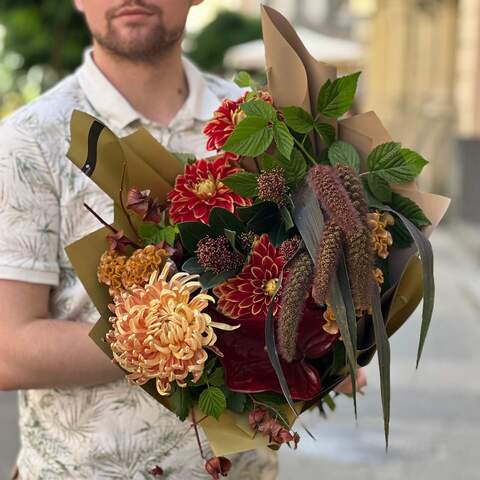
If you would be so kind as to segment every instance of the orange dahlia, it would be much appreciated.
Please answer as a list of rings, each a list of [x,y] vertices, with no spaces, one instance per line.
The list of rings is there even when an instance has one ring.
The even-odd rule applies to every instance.
[[[205,349],[213,346],[217,339],[213,327],[232,330],[231,326],[213,322],[210,316],[204,311],[214,298],[202,292],[192,295],[202,287],[197,280],[198,276],[181,272],[174,275],[168,280],[170,265],[166,264],[161,272],[154,272],[145,287],[136,287],[130,292],[123,292],[114,298],[114,304],[109,307],[115,315],[111,320],[113,329],[105,336],[111,347],[115,361],[128,372],[127,378],[132,382],[141,385],[152,379],[156,379],[156,388],[160,395],[168,395],[171,388],[170,383],[175,381],[181,387],[186,387],[186,377],[191,373],[193,383],[200,378],[204,369],[204,364],[208,357]]]
[[[191,165],[186,165],[184,174],[177,177],[174,189],[169,193],[168,198],[171,203],[169,213],[171,220],[175,223],[190,221],[200,221],[207,224],[210,211],[215,207],[221,207],[233,213],[236,206],[247,206],[251,203],[249,199],[239,196],[222,183],[221,179],[242,171],[239,167],[232,167],[226,158],[222,156],[214,160],[202,159]]]
[[[270,243],[268,235],[264,234],[254,242],[248,260],[241,273],[214,288],[213,292],[218,298],[217,310],[222,314],[233,319],[238,319],[248,317],[266,317],[267,311],[277,290],[280,275],[285,262],[283,255]],[[273,314],[277,314],[280,300],[276,297]]]

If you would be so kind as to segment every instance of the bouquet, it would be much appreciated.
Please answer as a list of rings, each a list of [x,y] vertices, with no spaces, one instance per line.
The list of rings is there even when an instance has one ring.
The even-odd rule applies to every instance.
[[[388,339],[410,316],[423,296],[424,303],[417,362],[419,362],[432,315],[434,298],[433,255],[427,237],[445,213],[449,199],[418,191],[414,181],[428,162],[422,156],[392,140],[373,112],[349,117],[360,72],[337,78],[335,68],[313,60],[287,21],[274,9],[262,7],[268,86],[262,89],[244,71],[235,76],[238,85],[247,89],[241,98],[224,100],[204,130],[212,158],[202,159],[167,152],[143,129],[121,140],[94,118],[76,111],[72,119],[72,141],[69,157],[115,201],[115,221],[111,226],[87,206],[105,227],[66,248],[73,265],[102,316],[90,336],[124,370],[129,381],[140,386],[181,418],[203,428],[216,456],[205,463],[213,478],[228,473],[229,463],[223,455],[268,445],[275,449],[286,443],[296,448],[300,437],[291,429],[295,419],[306,409],[317,408],[322,412],[333,403],[331,392],[344,380],[350,377],[356,410],[356,370],[378,355],[385,431],[387,442],[390,410],[390,352]]]

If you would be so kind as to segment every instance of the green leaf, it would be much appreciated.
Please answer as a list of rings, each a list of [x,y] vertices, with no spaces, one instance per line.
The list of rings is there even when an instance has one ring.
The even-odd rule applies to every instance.
[[[336,133],[335,128],[329,124],[316,121],[314,126],[315,130],[327,147],[328,147],[335,141]]]
[[[276,204],[269,202],[263,202],[256,208],[250,207],[254,213],[252,217],[248,221],[247,225],[249,229],[259,234],[267,233],[276,226],[282,223],[279,210]],[[243,214],[239,213],[240,217]]]
[[[157,225],[149,223],[142,223],[138,228],[138,232],[143,241],[147,244],[157,243],[155,240],[157,237],[159,231],[159,227]]]
[[[294,227],[294,223],[290,212],[288,208],[286,207],[281,207],[280,210],[281,217],[285,228],[287,231]]]
[[[236,212],[238,215],[241,221],[247,224],[255,217],[258,212],[263,212],[263,211],[276,208],[276,204],[269,202],[259,202],[247,207],[241,207],[237,208]]]
[[[369,172],[369,176],[378,177],[388,184],[401,184],[406,183],[414,179],[413,167],[409,164],[402,153],[401,144],[394,142],[389,142],[380,145],[373,149],[367,158],[367,165]]]
[[[181,266],[182,271],[192,274],[199,274],[204,273],[204,269],[203,268],[198,262],[197,258],[194,256],[189,259],[183,263],[182,268]]]
[[[233,175],[226,177],[221,180],[223,184],[224,184],[237,194],[246,197],[254,197],[258,195],[257,182],[258,175],[250,172],[240,172]]]
[[[297,133],[306,134],[310,133],[314,127],[314,122],[313,118],[310,113],[299,107],[292,106],[280,109],[285,118],[285,121],[288,127]]]
[[[371,172],[367,173],[367,180],[369,189],[376,198],[378,200],[382,202],[387,202],[391,201],[392,195],[392,191],[388,182],[381,177]]]
[[[225,235],[225,229],[240,233],[245,232],[246,229],[243,223],[239,220],[237,216],[223,208],[219,207],[214,207],[211,211],[209,215],[209,224],[213,231],[217,235]]]
[[[419,206],[414,202],[408,198],[401,195],[395,192],[392,192],[392,198],[389,204],[394,210],[400,213],[411,221],[416,227],[420,229],[427,226],[431,225],[431,223]]]
[[[282,155],[288,159],[290,159],[293,150],[294,140],[292,135],[285,124],[286,123],[280,122],[275,122],[273,126],[273,136],[278,150]]]
[[[360,169],[360,158],[355,148],[351,144],[341,141],[335,141],[330,147],[328,153],[329,158],[331,165],[335,166],[338,165],[347,165],[351,167],[358,173]]]
[[[269,103],[261,99],[256,99],[245,103],[241,104],[241,109],[249,116],[257,116],[262,118],[270,122],[276,121],[277,114],[273,106]]]
[[[249,73],[245,71],[239,71],[235,76],[233,80],[239,87],[243,88],[250,87],[252,84],[252,79]]]
[[[319,93],[317,104],[317,108],[318,112],[328,117],[337,118],[341,116],[349,110],[352,106],[357,87],[358,79],[361,72],[358,72],[353,74],[338,78],[333,81],[329,80],[323,85]]]
[[[222,367],[218,367],[220,368],[215,369],[213,373],[208,377],[208,383],[213,386],[218,387],[224,385],[224,370]]]
[[[164,241],[169,245],[173,247],[175,244],[176,237],[177,235],[177,231],[176,227],[170,225],[163,228],[159,231],[159,241]]]
[[[192,397],[190,392],[188,388],[182,388],[177,386],[174,390],[174,392],[170,395],[169,400],[171,407],[173,411],[178,417],[181,421],[185,421],[193,405]]]
[[[429,162],[419,154],[415,151],[408,149],[404,148],[401,149],[401,153],[404,158],[406,162],[410,167],[413,176],[416,177],[420,174],[423,169]]]
[[[224,282],[229,278],[235,275],[237,271],[226,271],[217,274],[213,272],[206,272],[201,275],[199,280],[202,286],[206,291],[213,288]]]
[[[272,170],[276,165],[277,167],[277,161],[275,157],[269,154],[264,154],[261,164],[263,172],[264,171],[268,171]]]
[[[259,116],[249,116],[238,124],[223,147],[225,151],[234,153],[245,156],[252,157],[258,156],[264,153],[268,148],[272,142],[273,138],[273,132],[272,125],[265,119]]]
[[[247,403],[247,397],[245,394],[233,392],[230,392],[230,395],[227,396],[227,408],[232,411],[238,413],[242,413],[245,411]]]
[[[390,397],[391,393],[390,376],[390,346],[383,317],[380,296],[372,277],[372,290],[373,294],[372,309],[372,316],[374,328],[375,341],[378,354],[382,405],[384,420],[384,428],[386,445],[388,446],[390,411]]]
[[[199,407],[205,415],[211,416],[218,420],[219,418],[226,408],[226,399],[225,395],[221,389],[217,387],[213,386],[202,391],[199,398]]]
[[[287,159],[282,156],[275,158],[276,164],[275,166],[277,166],[283,169],[285,179],[292,190],[294,190],[297,186],[299,184],[304,181],[305,177],[307,173],[307,164],[304,157],[300,151],[294,148],[291,158]]]
[[[182,243],[185,248],[192,254],[196,252],[197,245],[200,240],[208,235],[213,235],[210,227],[200,222],[184,222],[177,224],[179,230]]]

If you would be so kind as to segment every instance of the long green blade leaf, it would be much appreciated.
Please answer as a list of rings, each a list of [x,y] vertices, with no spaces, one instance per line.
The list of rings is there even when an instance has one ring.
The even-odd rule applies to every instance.
[[[383,208],[389,211],[398,217],[403,223],[412,237],[416,245],[422,262],[423,274],[423,306],[421,330],[418,349],[416,367],[418,368],[431,321],[433,312],[435,295],[433,251],[430,242],[416,226],[400,213],[389,207]]]
[[[390,408],[391,387],[390,376],[390,346],[382,313],[380,296],[376,282],[372,279],[372,311],[375,339],[377,348],[378,356],[380,379],[381,395],[384,423],[384,427],[386,447],[388,448],[389,434]]]

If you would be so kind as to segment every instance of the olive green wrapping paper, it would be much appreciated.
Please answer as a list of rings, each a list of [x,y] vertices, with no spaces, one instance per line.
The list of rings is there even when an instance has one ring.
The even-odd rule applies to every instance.
[[[162,147],[144,128],[121,139],[90,115],[75,111],[71,121],[71,145],[67,156],[79,168],[89,173],[90,178],[114,201],[114,230],[123,230],[128,237],[134,240],[135,234],[121,206],[129,188],[135,186],[143,190],[150,189],[161,201],[165,201],[169,191],[173,188],[176,176],[183,172],[183,164]],[[319,62],[310,55],[293,28],[281,14],[264,5],[261,12],[266,54],[266,67],[269,89],[277,106],[298,105],[315,115],[316,97],[321,86],[327,79],[333,80],[336,76],[335,67]],[[107,247],[105,236],[111,231],[104,227],[66,247],[67,254],[78,276],[99,312],[100,318],[89,334],[92,339],[111,359],[113,354],[104,339],[110,328],[108,303],[112,303],[107,288],[97,282],[97,270],[100,257]],[[227,411],[217,420],[209,417],[200,423],[215,455],[231,454],[266,446],[269,440],[250,429],[247,416]],[[417,306],[422,296],[422,283],[420,261],[411,255],[400,262],[397,288],[392,292],[386,319],[388,333],[392,334],[402,325]],[[339,138],[354,145],[364,159],[376,145],[390,140],[390,136],[374,113],[370,112],[339,121],[322,118],[338,130]],[[398,187],[399,192],[413,199],[425,212],[435,227],[444,215],[450,201],[446,198],[418,191],[415,184]],[[359,351],[359,360],[369,361],[375,352],[375,345],[370,340],[371,328],[364,324],[363,350]],[[168,408],[168,397],[162,397],[157,393],[154,382],[150,381],[141,387]],[[287,407],[284,414],[293,425],[293,414]],[[255,170],[254,162],[244,161],[246,170]],[[300,403],[296,405],[300,413],[304,405]],[[197,419],[203,415],[197,412]]]

